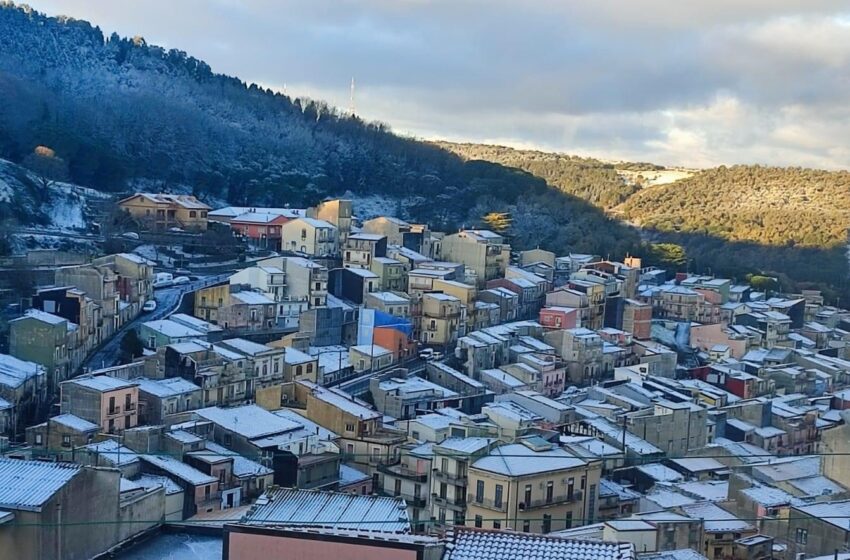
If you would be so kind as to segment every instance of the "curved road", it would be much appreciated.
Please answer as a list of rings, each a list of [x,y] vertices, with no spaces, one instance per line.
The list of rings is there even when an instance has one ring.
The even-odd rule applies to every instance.
[[[115,365],[120,357],[120,342],[126,332],[137,327],[144,322],[166,318],[176,311],[183,295],[226,280],[231,273],[205,277],[199,279],[183,285],[160,289],[154,292],[154,298],[157,303],[157,308],[151,313],[142,312],[134,319],[126,323],[105,342],[87,357],[83,362],[77,373],[81,373],[87,369],[98,369]]]

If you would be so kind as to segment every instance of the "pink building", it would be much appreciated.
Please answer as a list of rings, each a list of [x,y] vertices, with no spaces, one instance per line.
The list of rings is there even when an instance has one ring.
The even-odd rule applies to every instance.
[[[539,322],[544,328],[563,329],[569,329],[578,327],[578,310],[571,307],[553,306],[541,309],[539,313]]]
[[[138,385],[132,382],[104,375],[84,376],[60,383],[60,413],[65,414],[72,414],[98,425],[105,433],[119,433],[126,429],[135,427],[138,423]]]

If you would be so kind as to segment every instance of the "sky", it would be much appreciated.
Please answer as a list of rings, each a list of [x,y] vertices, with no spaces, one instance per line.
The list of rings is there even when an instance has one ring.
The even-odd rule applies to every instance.
[[[214,70],[297,96],[323,99],[346,110],[350,104],[350,82],[355,79],[355,109],[363,119],[384,121],[397,133],[424,138],[493,143],[599,157],[608,160],[648,161],[671,166],[699,167],[743,163],[832,168],[850,168],[850,2],[846,0],[259,0],[27,0],[38,11],[88,20],[107,33],[144,37],[148,43],[182,50],[209,63]]]

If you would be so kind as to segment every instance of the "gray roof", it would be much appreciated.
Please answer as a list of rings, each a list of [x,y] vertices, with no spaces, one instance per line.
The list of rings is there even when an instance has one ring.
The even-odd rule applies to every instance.
[[[492,450],[490,454],[475,461],[470,467],[507,476],[524,476],[579,467],[587,464],[584,460],[572,455],[562,448],[554,448],[543,451],[535,451],[522,444],[507,444]]]
[[[261,497],[242,519],[241,523],[253,525],[288,526],[354,530],[368,532],[410,533],[410,524],[404,500],[397,498],[284,488],[278,488],[269,491]]]
[[[132,380],[139,385],[139,390],[161,398],[166,398],[196,391],[200,391],[200,387],[182,378],[155,379],[141,378]]]
[[[87,452],[98,456],[112,466],[121,466],[133,463],[138,461],[138,454],[114,440],[109,439],[99,442],[90,444],[86,446]]]
[[[367,474],[362,472],[354,468],[340,463],[339,476],[339,485],[341,487],[370,480],[372,478]]]
[[[80,432],[96,431],[100,429],[100,426],[78,416],[68,413],[49,418],[50,420]]]
[[[109,391],[127,388],[135,386],[135,382],[125,380],[112,377],[105,375],[96,375],[98,376],[80,377],[67,382],[98,391]]]
[[[134,480],[134,482],[146,489],[158,486],[163,486],[167,495],[169,495],[183,492],[183,489],[169,477],[149,474],[142,474]]]
[[[173,457],[158,455],[141,455],[140,457],[145,461],[165,472],[171,475],[181,479],[195,486],[219,482],[217,478],[210,476],[179,460]]]
[[[0,508],[33,511],[39,511],[41,506],[83,469],[80,465],[54,462],[27,461],[12,459],[0,458]]]
[[[299,429],[301,425],[289,419],[278,416],[256,405],[245,405],[231,408],[209,407],[194,412],[200,417],[210,421],[226,429],[239,434],[248,439],[252,439]]]
[[[0,385],[4,385],[14,388],[18,387],[28,379],[35,376],[41,375],[45,372],[42,366],[33,362],[21,360],[10,355],[0,354]]]
[[[576,540],[551,536],[526,533],[456,529],[452,545],[445,555],[443,560],[517,560],[524,559],[579,560],[622,560],[635,558],[633,544],[586,540]]]

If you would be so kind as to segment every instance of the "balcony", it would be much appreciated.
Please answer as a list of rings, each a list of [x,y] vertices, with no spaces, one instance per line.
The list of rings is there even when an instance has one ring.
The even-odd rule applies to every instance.
[[[523,507],[519,508],[525,510],[557,505],[567,503],[577,502],[583,499],[583,491],[575,491],[571,495],[553,496],[552,500],[543,499],[533,500],[527,503],[521,503]]]
[[[420,473],[406,468],[397,464],[393,464],[379,463],[376,469],[380,472],[392,476],[406,479],[414,482],[423,483],[427,481],[427,473]]]
[[[108,408],[107,411],[107,416],[116,416],[121,414],[121,407],[119,406],[113,406],[115,407]]]
[[[477,500],[474,494],[468,494],[467,499],[467,504],[473,504],[478,506],[484,508],[497,511],[505,512],[507,509],[507,503],[503,500],[497,504],[494,500],[485,498],[481,500]]]
[[[432,503],[439,506],[446,507],[459,510],[464,510],[466,507],[466,502],[461,498],[456,498],[453,500],[446,497],[441,497],[436,493],[432,493],[431,496]]]
[[[433,468],[432,471],[433,476],[438,480],[444,481],[448,483],[453,484],[457,486],[467,486],[468,478],[466,475],[460,475],[444,472],[438,468]]]

